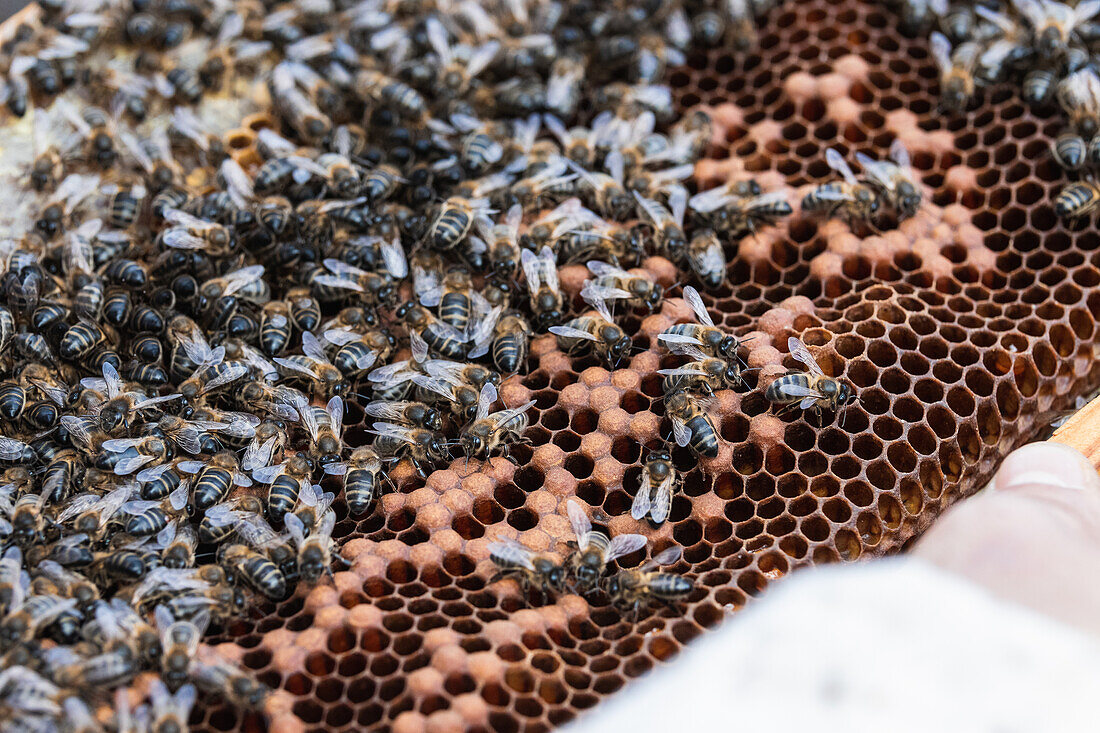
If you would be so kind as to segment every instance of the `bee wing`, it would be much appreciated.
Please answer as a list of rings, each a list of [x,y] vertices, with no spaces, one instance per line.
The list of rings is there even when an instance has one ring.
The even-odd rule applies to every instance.
[[[303,375],[310,379],[315,379],[315,375],[311,369],[290,359],[282,357],[274,357],[273,360],[276,364],[282,366],[286,369]]]
[[[532,250],[525,249],[521,249],[521,265],[526,278],[529,292],[533,294],[537,292],[540,286],[541,278],[540,279],[541,268],[539,259]]]
[[[327,363],[329,361],[324,351],[323,345],[320,341],[313,333],[307,331],[302,334],[302,349],[304,354],[318,362]]]
[[[1035,29],[1041,28],[1045,23],[1047,13],[1042,2],[1038,0],[1012,0],[1012,4],[1016,9],[1020,13],[1028,20]]]
[[[629,299],[633,297],[631,293],[620,288],[598,285],[595,280],[587,280],[582,288],[580,292],[581,298],[595,307],[595,303],[610,300],[621,300]]]
[[[667,518],[669,514],[672,497],[673,476],[669,475],[654,491],[651,512],[653,522],[657,524],[662,524]]]
[[[691,197],[688,202],[689,205],[693,210],[704,214],[712,212],[724,206],[734,198],[725,187],[719,187],[702,192]]]
[[[818,363],[805,346],[797,337],[789,337],[788,342],[789,353],[797,360],[803,364],[814,374],[820,376],[825,376],[823,371]]]
[[[493,415],[499,429],[507,429],[510,424],[534,405],[536,401],[532,400],[520,406],[500,411]]]
[[[225,385],[242,378],[248,374],[248,367],[244,363],[238,362],[232,362],[224,366],[220,374],[204,384],[201,393],[205,393],[217,388]]]
[[[821,393],[814,389],[806,386],[794,384],[784,384],[779,387],[780,394],[788,397],[799,398],[804,398],[802,402],[810,402],[804,406],[808,407],[812,402],[824,397]]]
[[[361,285],[353,280],[347,279],[332,275],[319,275],[312,279],[315,284],[331,287],[351,290],[357,292],[365,292],[365,288]]]
[[[576,500],[570,499],[567,503],[567,512],[572,528],[577,539],[578,546],[582,547],[586,546],[588,534],[592,529],[591,523],[587,515]]]
[[[82,494],[76,496],[71,499],[66,506],[58,515],[58,522],[65,522],[72,518],[92,509],[102,498],[95,494]],[[153,506],[160,502],[152,502]]]
[[[446,30],[438,19],[434,15],[428,17],[425,22],[425,31],[429,43],[443,65],[449,64],[453,57],[452,51],[448,39],[448,35]]]
[[[344,404],[342,398],[338,396],[333,396],[326,405],[326,411],[331,421],[332,430],[337,436],[341,435],[344,410]]]
[[[252,477],[258,482],[262,484],[271,484],[280,476],[285,472],[286,462],[252,469]]]
[[[503,306],[497,306],[484,315],[474,328],[468,340],[475,345],[468,355],[472,359],[476,359],[486,354],[493,340],[494,330],[503,310]]]
[[[413,442],[409,435],[409,430],[407,427],[386,422],[374,422],[372,426],[374,433],[380,436],[396,439],[408,443]]]
[[[395,279],[399,280],[407,277],[409,270],[408,262],[406,257],[405,250],[400,240],[400,235],[395,235],[394,239],[389,242],[382,242],[379,247],[382,258],[386,271]]]
[[[601,298],[595,298],[588,302],[604,320],[610,323],[615,323],[608,307],[605,300]]]
[[[681,558],[683,553],[682,547],[675,545],[664,550],[653,557],[650,562],[657,566],[664,566],[673,564]]]
[[[889,151],[890,157],[900,168],[908,170],[911,165],[909,153],[900,139],[895,139],[891,144]],[[1100,0],[1092,0],[1098,4],[1100,8]]]
[[[241,461],[242,470],[253,471],[258,468],[267,465],[273,455],[277,441],[276,437],[272,437],[261,443],[254,441],[250,443],[246,449]]]
[[[677,186],[668,192],[668,205],[676,225],[683,226],[685,216],[688,202],[687,191],[681,186]]]
[[[531,550],[514,539],[505,539],[488,544],[488,549],[492,557],[498,558],[506,564],[520,566],[530,570],[534,570],[534,565],[532,561],[533,555]]]
[[[362,336],[356,332],[344,329],[330,329],[323,332],[322,336],[325,340],[334,345],[341,346],[360,340]]]
[[[123,143],[129,153],[147,173],[152,171],[154,167],[154,163],[145,151],[141,144],[131,132],[124,130],[119,130],[118,137]]]
[[[650,224],[656,224],[667,218],[668,214],[658,202],[641,196],[637,191],[632,191],[644,218],[648,220]]]
[[[849,165],[839,153],[833,148],[826,149],[826,161],[829,167],[841,175],[847,183],[855,185],[857,181]]]
[[[851,194],[842,190],[819,188],[814,191],[813,195],[818,199],[828,201],[854,201],[855,197]]]
[[[665,343],[668,348],[673,349],[672,344],[683,345],[688,345],[698,347],[703,345],[702,341],[696,338],[681,334],[667,333],[663,333],[658,336],[659,340]]]
[[[0,459],[7,460],[16,460],[20,458],[27,447],[25,443],[11,438],[0,436]]]
[[[673,431],[673,435],[678,446],[683,447],[687,446],[690,442],[691,438],[691,431],[684,422],[675,417],[669,416]]]
[[[476,419],[481,420],[488,416],[491,405],[497,400],[498,394],[494,385],[490,383],[486,383],[481,389],[479,395],[476,413]]]
[[[631,506],[631,516],[636,520],[642,520],[651,511],[651,489],[648,478],[648,471],[643,470],[640,484]]]
[[[618,535],[612,538],[605,555],[605,560],[609,562],[615,559],[629,554],[646,546],[647,542],[646,537],[640,534],[627,534],[623,535]]]
[[[182,397],[182,394],[171,394],[173,395],[168,395],[149,398],[135,402],[133,406],[133,410],[139,410],[146,409],[155,405],[174,400]]]
[[[1073,10],[1073,19],[1070,25],[1072,27],[1093,17],[1100,11],[1100,0],[1081,0]]]
[[[567,326],[552,326],[547,330],[551,333],[564,338],[583,339],[595,342],[599,342],[599,338],[585,331]]]
[[[123,476],[128,475],[150,462],[155,461],[155,456],[139,455],[134,457],[121,459],[115,464],[114,471],[115,475]]]
[[[409,360],[403,360],[374,369],[370,372],[367,377],[369,381],[383,384],[387,386],[391,386],[412,380],[417,373],[409,369]]]
[[[629,273],[619,267],[597,260],[592,260],[585,263],[590,272],[599,277],[630,277]]]
[[[230,295],[236,292],[245,286],[260,279],[264,273],[265,269],[264,265],[253,265],[236,270],[225,277],[227,282],[223,291],[223,295]]]
[[[892,173],[893,165],[872,159],[862,153],[856,152],[856,158],[862,168],[865,175],[866,175],[885,189],[892,192],[895,188],[895,184],[893,180]]]
[[[683,293],[684,299],[694,313],[699,322],[704,325],[714,327],[714,324],[697,290],[690,285],[683,288]]]
[[[166,231],[163,236],[163,241],[167,246],[179,249],[202,249],[206,247],[206,241],[193,235],[185,229],[181,228],[174,228]]]
[[[688,356],[694,361],[702,361],[710,358],[698,345],[700,342],[696,340],[671,340],[668,345],[669,350],[675,354]]]
[[[105,362],[102,367],[104,386],[108,399],[113,399],[122,393],[124,386],[117,369],[109,363]]]

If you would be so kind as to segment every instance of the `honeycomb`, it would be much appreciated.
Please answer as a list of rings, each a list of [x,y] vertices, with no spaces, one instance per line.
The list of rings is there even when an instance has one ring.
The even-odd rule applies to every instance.
[[[548,730],[577,716],[659,664],[798,567],[901,552],[947,506],[984,485],[1000,459],[1100,382],[1093,344],[1100,305],[1100,240],[1082,224],[1067,228],[1049,206],[1063,179],[1046,148],[1063,123],[1055,114],[1031,111],[1008,86],[987,88],[969,112],[951,117],[937,111],[938,73],[924,41],[903,38],[890,11],[862,0],[810,0],[772,10],[751,55],[712,49],[670,75],[680,110],[708,104],[722,128],[696,175],[701,188],[740,175],[803,192],[832,176],[823,159],[826,147],[882,157],[895,136],[907,144],[931,205],[897,228],[853,233],[845,225],[796,217],[743,241],[729,268],[731,283],[705,297],[715,321],[748,339],[749,385],[758,388],[795,363],[785,352],[787,336],[800,335],[828,373],[848,379],[860,400],[838,416],[773,415],[759,390],[719,393],[716,414],[724,444],[719,457],[699,464],[685,449],[673,453],[685,481],[664,527],[641,527],[628,516],[646,448],[668,433],[657,369],[675,362],[657,346],[656,334],[690,314],[678,298],[667,301],[658,314],[631,314],[620,322],[643,348],[627,369],[607,372],[592,359],[564,356],[549,336],[534,340],[528,374],[505,381],[500,394],[508,405],[537,400],[517,461],[457,462],[423,481],[399,471],[392,476],[400,490],[383,496],[381,509],[357,522],[338,499],[336,532],[351,567],[335,572],[334,583],[253,611],[208,640],[215,652],[238,662],[290,696],[282,699],[296,718],[275,718],[275,730]],[[682,609],[645,613],[636,624],[599,597],[527,604],[512,580],[489,585],[488,541],[509,535],[540,551],[572,536],[563,506],[572,495],[607,514],[612,532],[643,531],[655,547],[682,544],[685,557],[674,567],[696,579],[696,590]],[[214,699],[194,711],[196,731],[260,730],[266,722]],[[354,446],[368,439],[361,407],[352,404],[347,439]],[[673,285],[675,269],[654,257],[644,266],[662,285]],[[562,272],[563,285],[575,295],[584,274],[575,267]],[[626,567],[642,561],[639,553],[619,561]]]

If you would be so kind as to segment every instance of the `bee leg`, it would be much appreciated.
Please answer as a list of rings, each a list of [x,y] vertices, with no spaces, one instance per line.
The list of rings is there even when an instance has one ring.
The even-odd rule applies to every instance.
[[[506,571],[501,570],[493,574],[487,582],[491,584],[498,582],[508,576],[507,575]]]

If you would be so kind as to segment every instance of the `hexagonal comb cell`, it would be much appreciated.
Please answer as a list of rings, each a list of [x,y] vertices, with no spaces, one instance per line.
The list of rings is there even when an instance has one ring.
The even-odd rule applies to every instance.
[[[983,485],[1001,456],[1030,437],[1048,416],[1100,382],[1092,345],[1100,306],[1100,258],[1095,235],[1062,226],[1049,207],[1060,177],[1044,153],[1059,123],[1028,109],[1009,88],[990,87],[974,110],[954,117],[937,113],[938,74],[924,42],[903,38],[887,10],[861,0],[809,0],[772,11],[751,54],[716,49],[694,55],[669,77],[680,110],[707,104],[720,126],[708,155],[695,169],[700,187],[750,175],[765,188],[807,189],[830,178],[825,149],[882,157],[895,137],[905,142],[928,195],[925,209],[897,227],[858,237],[844,225],[796,216],[744,240],[729,267],[730,283],[703,297],[719,324],[746,338],[754,388],[797,365],[787,353],[787,337],[799,334],[827,372],[850,382],[859,398],[837,416],[775,415],[758,390],[719,393],[715,420],[724,443],[720,458],[698,465],[686,451],[673,452],[685,479],[664,527],[640,527],[628,515],[648,447],[665,432],[656,334],[687,314],[675,299],[654,315],[623,320],[636,342],[649,348],[633,357],[628,369],[609,372],[590,358],[567,358],[544,336],[533,343],[529,374],[508,380],[499,391],[508,405],[535,399],[517,467],[502,459],[434,472],[426,481],[395,473],[400,490],[384,496],[381,510],[356,521],[339,500],[337,532],[353,565],[328,586],[261,611],[225,631],[225,651],[294,698],[293,711],[309,729],[332,730],[388,726],[397,731],[436,729],[546,730],[567,721],[655,666],[796,567],[900,551],[949,504]],[[528,606],[512,581],[488,585],[487,542],[498,536],[512,536],[541,551],[571,537],[563,503],[572,496],[607,513],[612,532],[644,532],[657,547],[678,543],[697,587],[680,613],[664,609],[634,620],[573,595]],[[194,714],[199,730],[253,729],[260,723],[214,701]],[[368,438],[362,421],[349,427],[349,443]],[[667,262],[645,263],[658,280],[668,274]]]

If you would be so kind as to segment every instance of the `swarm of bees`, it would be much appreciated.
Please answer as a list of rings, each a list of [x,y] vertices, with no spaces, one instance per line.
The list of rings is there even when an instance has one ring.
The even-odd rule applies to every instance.
[[[786,194],[744,180],[698,194],[687,180],[712,139],[711,118],[701,109],[675,120],[664,70],[683,63],[691,44],[749,46],[770,0],[671,4],[562,2],[340,3],[333,5],[134,1],[130,6],[49,0],[0,52],[7,61],[1,100],[13,115],[34,117],[26,201],[36,208],[0,241],[0,472],[0,705],[19,730],[103,730],[93,708],[119,689],[110,730],[182,730],[199,691],[215,692],[241,707],[261,708],[271,691],[231,665],[197,660],[205,629],[324,580],[343,559],[333,537],[340,515],[367,516],[393,483],[389,469],[406,460],[423,478],[454,460],[484,461],[522,446],[534,403],[503,405],[497,386],[526,369],[531,338],[549,332],[563,351],[619,368],[637,350],[622,314],[657,311],[669,293],[635,268],[648,256],[665,256],[702,289],[721,288],[740,239],[793,213]],[[714,324],[695,286],[682,286],[696,321],[671,326],[659,339],[682,364],[662,371],[668,439],[650,447],[631,515],[658,525],[667,520],[680,479],[672,453],[717,456],[721,439],[708,407],[715,390],[751,388],[737,338]],[[665,548],[644,565],[607,574],[608,564],[646,548],[642,534],[609,536],[572,500],[567,509],[576,538],[563,561],[505,540],[489,547],[500,576],[516,576],[525,592],[601,594],[636,616],[651,602],[675,603],[691,594],[692,580],[657,568],[678,563],[680,547]],[[885,162],[859,156],[861,179],[831,150],[828,161],[844,180],[817,188],[802,206],[822,215],[869,219],[883,209],[910,217],[922,201],[899,146]],[[838,410],[852,398],[851,387],[825,375],[802,344],[792,339],[790,353],[806,367],[769,385],[766,398],[789,409]],[[272,122],[257,125],[245,156],[206,113],[209,100],[232,97],[240,79],[259,79],[272,103]],[[121,689],[147,670],[160,673],[146,703],[129,710]],[[561,291],[559,267],[586,264],[581,310]],[[368,416],[367,445],[345,443],[349,399]]]
[[[1054,0],[983,0],[979,3],[953,2],[946,0],[890,0],[887,4],[899,11],[901,29],[909,35],[929,34],[931,52],[940,69],[940,101],[945,112],[965,113],[982,87],[1009,82],[1018,84],[1022,100],[1039,109],[1059,106],[1067,118],[1068,127],[1051,145],[1051,157],[1068,172],[1082,179],[1072,181],[1053,199],[1054,212],[1063,219],[1071,221],[1090,216],[1100,208],[1100,187],[1093,176],[1100,163],[1100,81],[1095,57],[1100,48],[1100,2],[1089,0],[1067,3]]]

